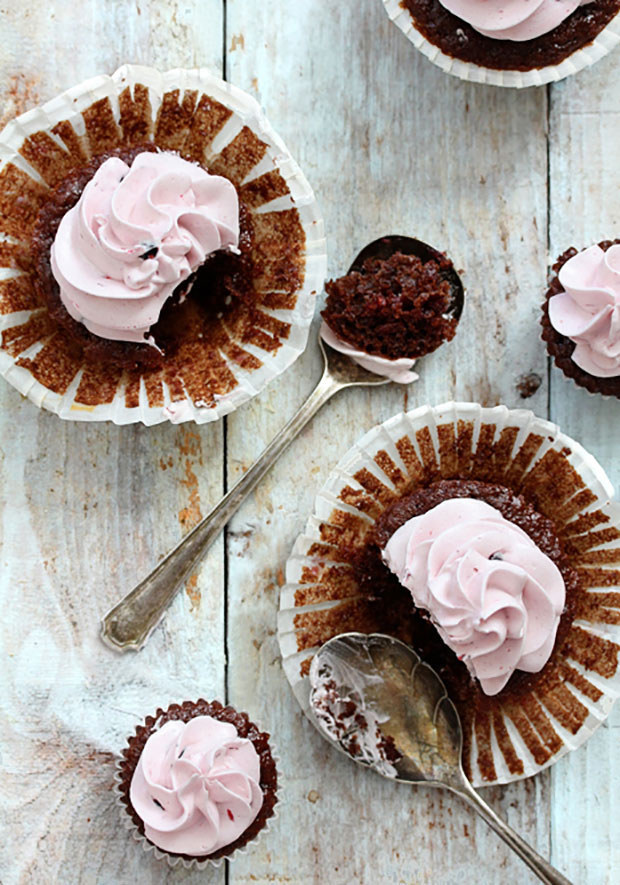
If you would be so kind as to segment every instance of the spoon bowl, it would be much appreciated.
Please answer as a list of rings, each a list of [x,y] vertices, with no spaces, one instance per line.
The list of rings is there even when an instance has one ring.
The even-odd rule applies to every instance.
[[[462,765],[463,734],[459,715],[437,673],[410,647],[395,638],[381,634],[348,633],[331,638],[316,652],[310,668],[310,706],[312,719],[319,732],[335,747],[359,764],[371,768],[386,778],[404,783],[443,787],[459,795],[483,817],[487,822],[528,865],[541,880],[549,885],[570,885],[568,880],[539,855],[490,808],[474,790],[465,775]]]

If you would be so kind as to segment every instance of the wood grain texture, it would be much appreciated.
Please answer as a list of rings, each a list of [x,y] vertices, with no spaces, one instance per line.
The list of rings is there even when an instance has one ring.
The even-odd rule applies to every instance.
[[[100,615],[165,553],[223,492],[223,425],[143,428],[68,424],[24,401],[10,386],[0,385],[2,428],[0,447],[2,502],[0,561],[2,602],[5,613],[0,629],[3,663],[0,669],[0,754],[4,766],[2,823],[12,822],[0,841],[0,879],[4,885],[15,883],[90,883],[161,882],[180,878],[159,862],[144,855],[124,829],[111,792],[114,757],[137,724],[160,705],[204,695],[224,696],[224,542],[217,542],[142,654],[120,657],[103,646],[98,637]],[[88,1],[79,5],[79,28],[74,2],[10,4],[2,10],[3,41],[0,62],[3,90],[0,114],[8,118],[96,73],[111,72],[127,59],[166,68],[201,63],[220,73],[223,14],[221,1],[129,3]],[[211,875],[212,882],[224,882],[224,869]]]
[[[323,409],[233,521],[229,533],[228,637],[230,700],[248,708],[260,698],[268,725],[278,737],[288,779],[288,801],[294,821],[284,820],[265,848],[231,867],[231,881],[324,882],[531,882],[531,875],[468,810],[442,796],[423,791],[409,793],[364,772],[330,752],[300,714],[279,666],[274,607],[283,564],[312,507],[314,495],[340,456],[367,428],[406,407],[457,398],[532,407],[544,415],[546,400],[546,358],[535,334],[540,283],[546,275],[546,93],[533,89],[521,94],[467,86],[448,78],[418,55],[385,17],[380,3],[370,0],[351,6],[319,0],[297,2],[293,16],[287,3],[257,6],[249,0],[228,0],[227,72],[232,83],[254,92],[312,183],[325,216],[331,276],[344,272],[363,244],[385,233],[408,233],[450,252],[468,288],[465,312],[455,341],[420,363],[421,380],[406,390],[394,386],[378,392],[347,391]],[[315,344],[291,372],[228,421],[227,454],[231,482],[250,463],[307,393],[320,372]],[[499,811],[545,854],[550,849],[548,775],[489,794]],[[534,398],[524,402],[517,390],[519,376],[533,371],[544,380]]]
[[[45,882],[88,883],[176,882],[373,883],[530,883],[534,878],[467,809],[443,794],[396,787],[336,756],[302,717],[281,668],[275,633],[278,592],[287,556],[310,511],[317,490],[343,452],[369,427],[404,408],[456,398],[528,408],[551,417],[595,453],[618,481],[617,406],[580,392],[548,368],[536,321],[546,273],[549,224],[552,254],[619,232],[620,79],[615,55],[571,81],[547,90],[508,91],[464,85],[429,65],[388,21],[378,0],[334,4],[328,0],[135,0],[84,0],[76,28],[76,3],[9,0],[2,10],[0,115],[5,120],[83,79],[130,61],[166,67],[206,65],[256,95],[311,182],[324,211],[332,276],[344,271],[361,246],[381,233],[409,233],[447,251],[464,272],[468,300],[456,340],[420,364],[421,380],[410,387],[342,393],[312,422],[239,513],[141,654],[121,658],[106,650],[98,640],[98,618],[240,475],[298,406],[319,375],[318,349],[314,343],[288,373],[224,423],[203,427],[122,428],[66,424],[30,405],[6,384],[0,385],[0,595],[6,615],[0,626],[0,752],[4,772],[0,843],[0,879],[4,885]],[[188,875],[145,857],[121,826],[110,790],[113,757],[137,722],[161,703],[224,694],[272,731],[285,775],[285,803],[271,834],[228,870]],[[484,792],[511,824],[579,884],[613,883],[620,871],[615,825],[618,815],[620,761],[614,739],[620,719],[617,713],[589,744],[534,780]],[[536,394],[524,400],[518,390],[522,374],[542,379]]]
[[[568,247],[583,248],[606,238],[619,236],[620,227],[620,70],[617,57],[612,55],[574,81],[569,80],[553,88],[550,109],[550,255],[553,260]],[[620,710],[616,707],[607,721],[580,751],[560,761],[551,774],[552,820],[552,858],[577,883],[616,883],[620,874],[620,845],[618,841],[618,821],[620,817]],[[617,441],[620,424],[620,401],[593,395],[575,386],[553,365],[550,380],[551,418],[577,439],[601,461],[617,491],[620,481],[620,452]]]

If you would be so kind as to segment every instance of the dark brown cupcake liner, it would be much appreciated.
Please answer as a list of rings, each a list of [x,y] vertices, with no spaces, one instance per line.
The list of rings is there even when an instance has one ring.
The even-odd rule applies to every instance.
[[[278,818],[277,806],[281,800],[282,784],[279,758],[273,750],[270,735],[257,724],[249,719],[248,715],[218,701],[200,699],[194,702],[186,701],[181,704],[172,704],[165,710],[158,708],[154,716],[146,717],[144,724],[137,726],[135,734],[128,739],[128,743],[117,763],[115,778],[117,799],[123,823],[146,852],[152,852],[157,859],[164,860],[172,867],[180,865],[187,869],[204,869],[209,866],[219,867],[223,862],[245,854],[270,830],[270,824]],[[132,777],[143,749],[149,737],[168,721],[177,720],[187,722],[200,715],[209,715],[219,720],[232,723],[237,729],[240,736],[251,740],[259,755],[261,766],[261,779],[260,784],[264,794],[263,804],[256,818],[235,842],[207,856],[197,857],[164,851],[147,838],[142,820],[132,807],[129,794]]]
[[[377,606],[385,604],[371,600],[362,587],[355,564],[377,519],[400,497],[443,479],[468,479],[501,485],[514,491],[552,522],[568,565],[576,575],[567,629],[560,631],[550,660],[540,674],[535,674],[519,694],[502,693],[464,716],[464,764],[475,785],[505,783],[535,774],[584,742],[607,716],[620,690],[620,506],[612,501],[613,487],[595,459],[554,425],[526,411],[464,403],[449,403],[433,408],[428,406],[397,416],[372,430],[342,458],[316,499],[314,512],[288,560],[279,613],[279,638],[285,672],[304,711],[308,712],[308,670],[314,653],[326,639],[343,632],[386,632]]]
[[[589,393],[620,398],[620,376],[610,377],[599,377],[591,375],[575,363],[571,358],[576,345],[571,339],[558,332],[551,324],[549,316],[549,301],[552,296],[564,291],[558,277],[559,272],[564,264],[579,252],[572,246],[558,258],[552,269],[555,274],[545,295],[545,300],[542,306],[541,324],[542,328],[542,338],[546,343],[548,352],[557,366],[567,378],[571,379],[579,386],[586,389]],[[620,240],[598,242],[599,247],[606,251],[611,245],[620,244]]]

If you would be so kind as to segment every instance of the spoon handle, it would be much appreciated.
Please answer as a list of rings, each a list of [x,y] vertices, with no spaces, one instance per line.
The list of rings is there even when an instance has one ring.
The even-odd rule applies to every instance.
[[[453,790],[462,797],[513,850],[525,862],[541,881],[550,885],[571,885],[571,882],[540,855],[503,820],[491,808],[468,783],[464,783],[462,788]]]
[[[102,620],[101,636],[104,642],[117,651],[138,650],[143,646],[171,603],[179,588],[197,566],[205,552],[244,501],[283,452],[325,402],[345,385],[334,380],[326,370],[317,386],[293,417],[271,442],[256,461],[235,485],[221,500],[146,577],[127,594]]]

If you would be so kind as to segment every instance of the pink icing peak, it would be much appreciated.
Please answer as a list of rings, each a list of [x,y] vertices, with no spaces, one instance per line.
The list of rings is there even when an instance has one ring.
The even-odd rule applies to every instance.
[[[417,380],[420,376],[412,370],[416,360],[412,358],[389,359],[367,353],[356,349],[338,337],[323,320],[320,330],[321,337],[329,346],[352,359],[356,363],[368,371],[387,378],[396,383],[407,384]]]
[[[146,837],[161,849],[177,854],[196,856],[209,855],[234,842],[254,821],[263,803],[263,795],[260,785],[260,759],[251,741],[239,737],[235,726],[208,716],[198,716],[186,723],[176,720],[167,722],[147,739],[130,784],[130,802],[144,823]]]
[[[135,157],[131,167],[117,156],[106,160],[87,184],[78,202],[61,220],[51,251],[51,268],[60,289],[60,296],[68,312],[94,334],[109,339],[144,343],[149,329],[158,320],[161,309],[178,285],[186,279],[216,250],[237,248],[239,235],[239,209],[236,189],[227,179],[214,175],[172,153],[143,152]]]
[[[564,290],[548,299],[549,320],[556,330],[576,343],[571,359],[583,370],[596,377],[614,377],[620,375],[620,245],[613,245],[605,251],[595,245],[575,255],[564,264],[559,273],[559,280]]]
[[[410,519],[392,535],[383,551],[384,562],[411,593],[416,607],[426,610],[446,645],[466,664],[487,695],[495,695],[502,689],[516,669],[532,672],[539,672],[550,657],[565,599],[565,585],[559,569],[518,526],[504,518],[498,510],[482,501],[465,498],[444,501],[424,514]]]
[[[580,6],[593,0],[439,0],[443,6],[485,36],[496,39],[519,41],[534,39],[551,31]]]

